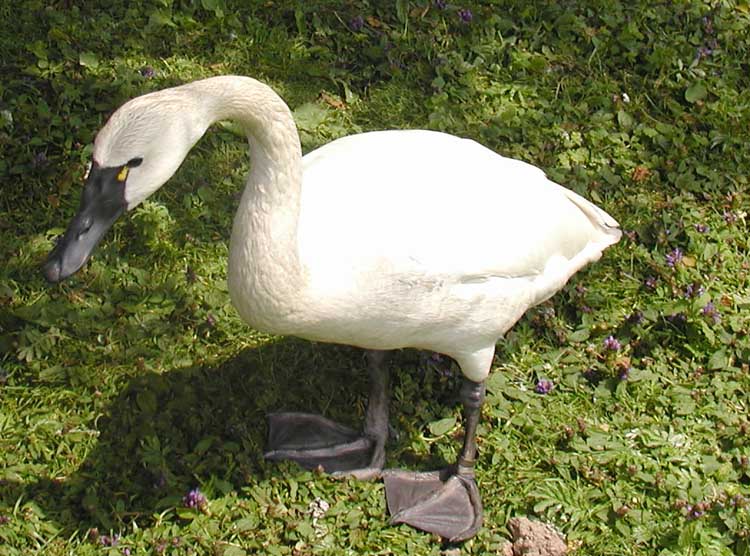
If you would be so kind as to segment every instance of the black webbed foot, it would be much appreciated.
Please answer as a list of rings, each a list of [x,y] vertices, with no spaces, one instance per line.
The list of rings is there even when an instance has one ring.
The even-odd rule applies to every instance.
[[[268,450],[265,454],[266,458],[272,460],[290,460],[309,470],[321,469],[327,473],[335,475],[353,476],[360,479],[370,479],[379,478],[384,459],[384,448],[374,440],[352,429],[318,415],[293,412],[269,414],[269,429]]]
[[[440,471],[423,473],[394,470],[388,470],[383,473],[386,491],[387,502],[392,524],[405,523],[423,531],[436,534],[451,542],[463,541],[475,535],[482,525],[483,511],[480,497],[476,483],[472,475],[456,473],[454,467]]]

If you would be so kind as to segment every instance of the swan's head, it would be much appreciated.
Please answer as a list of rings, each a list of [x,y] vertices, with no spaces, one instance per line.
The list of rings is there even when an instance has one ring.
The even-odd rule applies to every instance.
[[[199,120],[199,111],[190,102],[190,97],[178,89],[171,89],[136,98],[126,103],[112,115],[95,139],[92,164],[83,189],[78,210],[44,265],[43,272],[49,282],[56,283],[75,273],[87,262],[93,251],[105,234],[121,214],[137,205],[162,186],[176,171],[190,149],[206,130]]]

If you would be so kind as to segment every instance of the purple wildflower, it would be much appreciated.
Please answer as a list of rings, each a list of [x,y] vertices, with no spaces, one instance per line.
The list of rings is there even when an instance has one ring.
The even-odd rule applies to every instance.
[[[653,276],[650,276],[645,279],[644,284],[645,287],[650,290],[654,290],[656,288],[657,282],[657,278]]]
[[[452,377],[453,375],[452,361],[449,358],[445,357],[438,353],[434,353],[430,355],[430,360],[434,367],[437,371],[440,376],[447,377]]]
[[[687,512],[686,517],[689,520],[697,519],[703,516],[705,512],[698,508],[697,506],[688,505],[684,508]]]
[[[696,57],[695,55],[696,60],[699,60],[712,56],[713,52],[714,51],[710,48],[706,46],[701,46],[696,49]]]
[[[678,246],[665,256],[666,263],[669,267],[673,268],[680,263],[683,257],[683,252]]]
[[[579,308],[582,313],[592,313],[593,311],[593,309],[589,306],[585,304],[582,304]]]
[[[620,342],[610,334],[603,342],[603,346],[606,350],[615,352],[620,350],[622,346]]]
[[[5,515],[0,515],[0,525],[2,525],[6,524],[10,522],[10,517],[9,517]]]
[[[447,4],[446,0],[435,0],[434,4],[436,8],[440,10],[444,10],[447,8]]]
[[[350,27],[354,32],[359,31],[363,28],[364,24],[364,20],[362,16],[360,15],[356,15],[358,16],[353,17],[350,22]]]
[[[675,313],[666,317],[671,323],[677,326],[683,325],[687,322],[687,318],[685,314],[681,312]]]
[[[148,79],[153,78],[156,74],[155,70],[150,66],[146,66],[140,70],[140,74],[144,77]]]
[[[207,500],[205,496],[200,492],[201,491],[197,488],[191,490],[183,497],[182,501],[184,506],[188,508],[192,508],[200,510],[203,510],[207,504]]]
[[[111,536],[107,535],[102,535],[98,538],[101,545],[111,547],[117,546],[119,539],[119,535],[116,534]]]
[[[126,547],[122,549],[122,552],[124,556],[131,556],[131,552],[129,548]]]
[[[639,310],[636,310],[628,316],[627,321],[629,324],[636,325],[641,324],[645,321],[645,316],[643,312]]]
[[[37,168],[41,168],[47,166],[48,160],[45,152],[40,151],[34,155],[33,160],[33,166]]]
[[[701,311],[704,316],[710,319],[715,323],[717,323],[721,320],[721,316],[719,311],[714,304],[714,303],[709,301],[702,309]]]
[[[592,367],[583,372],[582,374],[586,380],[590,383],[594,385],[598,384],[601,380],[601,373],[596,369]]]
[[[618,375],[618,379],[621,381],[627,381],[629,377],[632,367],[628,366],[621,369]]]
[[[683,298],[689,299],[701,296],[705,291],[703,286],[697,283],[692,283],[687,286],[684,291]]]
[[[724,211],[723,213],[723,217],[726,223],[730,224],[735,222],[737,220],[737,216],[735,213],[728,211]]]
[[[459,9],[458,11],[458,15],[462,23],[469,24],[473,19],[473,13],[467,8],[463,8],[465,9]]]
[[[705,33],[709,35],[713,35],[714,31],[713,23],[710,17],[706,16],[704,16],[703,18],[702,16],[702,21],[704,28]]]
[[[696,223],[695,226],[696,231],[697,231],[702,234],[708,232],[710,228],[706,225],[701,223]]]
[[[552,381],[547,379],[539,379],[535,387],[535,392],[539,394],[545,395],[549,393],[553,389],[554,385]]]

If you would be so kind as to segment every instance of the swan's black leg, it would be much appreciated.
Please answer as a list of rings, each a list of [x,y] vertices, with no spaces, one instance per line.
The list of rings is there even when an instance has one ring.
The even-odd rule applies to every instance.
[[[350,476],[362,479],[373,479],[380,476],[385,460],[385,445],[388,435],[389,373],[385,363],[385,351],[369,351],[368,356],[368,366],[370,381],[370,390],[363,434],[320,416],[294,412],[276,413],[269,415],[269,431],[268,450],[264,457],[273,460],[291,460],[308,469],[322,468],[325,472]]]
[[[387,501],[392,523],[405,523],[425,531],[437,534],[453,543],[473,537],[482,525],[483,511],[481,501],[474,477],[474,467],[477,450],[476,441],[476,432],[485,395],[485,384],[464,379],[460,395],[464,408],[465,437],[462,451],[456,466],[440,471],[429,473],[420,473],[392,470],[384,472]]]

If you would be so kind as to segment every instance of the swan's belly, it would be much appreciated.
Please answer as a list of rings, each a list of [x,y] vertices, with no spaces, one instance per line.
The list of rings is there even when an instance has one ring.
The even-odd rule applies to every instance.
[[[489,278],[471,283],[447,283],[438,279],[421,280],[413,278],[377,283],[358,283],[347,289],[331,291],[329,282],[324,289],[310,290],[306,296],[310,303],[304,313],[316,317],[302,324],[294,334],[312,340],[348,344],[370,349],[392,349],[409,347],[429,349],[450,355],[470,345],[493,344],[514,324],[533,302],[528,279]]]

